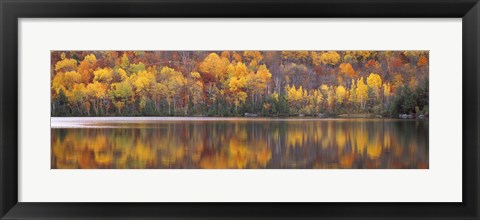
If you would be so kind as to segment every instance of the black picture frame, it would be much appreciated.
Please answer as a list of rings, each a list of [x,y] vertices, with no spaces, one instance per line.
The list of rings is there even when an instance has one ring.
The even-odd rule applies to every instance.
[[[277,0],[240,1],[236,0],[121,0],[114,1],[104,0],[0,0],[1,37],[0,42],[0,67],[0,121],[1,125],[0,140],[0,213],[1,219],[101,219],[105,218],[118,219],[189,219],[193,218],[215,219],[344,219],[479,219],[479,152],[478,148],[479,102],[479,32],[480,6],[477,0]],[[310,17],[353,17],[386,18],[396,17],[419,18],[438,18],[451,17],[462,18],[463,62],[462,70],[463,116],[462,121],[463,155],[463,183],[462,190],[463,202],[459,203],[32,203],[18,202],[18,81],[18,18],[68,18],[141,17],[210,17],[214,18],[241,17],[277,18]]]

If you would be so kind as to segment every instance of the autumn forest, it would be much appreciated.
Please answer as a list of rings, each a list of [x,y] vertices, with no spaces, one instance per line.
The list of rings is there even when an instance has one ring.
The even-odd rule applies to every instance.
[[[51,113],[53,117],[76,116],[223,116],[262,116],[267,117],[310,116],[371,115],[396,118],[401,114],[428,116],[429,92],[429,51],[51,51]]]

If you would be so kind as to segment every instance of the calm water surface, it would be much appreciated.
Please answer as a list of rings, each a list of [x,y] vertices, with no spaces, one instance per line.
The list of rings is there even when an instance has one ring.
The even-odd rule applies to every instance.
[[[297,118],[293,119],[231,118],[52,118],[51,153],[51,165],[53,169],[96,169],[100,168],[119,169],[167,169],[171,168],[200,169],[334,169],[342,168],[355,169],[367,168],[372,169],[390,169],[395,168],[428,169],[429,141],[428,120],[360,119],[329,119]]]

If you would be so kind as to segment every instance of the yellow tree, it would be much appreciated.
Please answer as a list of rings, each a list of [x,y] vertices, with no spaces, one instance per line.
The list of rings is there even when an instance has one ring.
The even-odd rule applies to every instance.
[[[120,65],[121,68],[126,70],[127,69],[130,67],[130,62],[128,57],[126,53],[123,53],[121,60]]]
[[[130,75],[129,80],[134,87],[136,96],[139,101],[139,110],[142,110],[145,106],[148,99],[147,95],[150,93],[150,90],[152,86],[155,82],[155,72],[150,69],[150,71],[144,70],[134,74]]]
[[[127,73],[124,69],[120,68],[115,68],[113,72],[113,78],[112,82],[118,82],[125,81],[128,77]]]
[[[256,73],[252,72],[250,72],[247,76],[247,87],[249,88],[253,105],[254,109],[257,105],[257,102],[260,94],[261,95],[266,94],[266,92],[268,88],[268,84],[272,76],[270,72],[267,68],[266,65],[260,65]]]
[[[319,56],[320,62],[324,65],[328,65],[335,66],[340,60],[340,56],[337,52],[333,51],[327,51],[329,52],[325,52],[321,53],[320,58]]]
[[[113,70],[110,68],[101,68],[103,69],[99,69],[93,72],[94,76],[94,81],[103,83],[108,85],[113,79]]]
[[[344,103],[346,95],[346,91],[345,87],[344,87],[340,85],[336,89],[336,102],[341,105]]]
[[[131,102],[135,94],[134,93],[133,88],[129,82],[128,81],[124,81],[124,82],[115,83],[111,84],[109,92],[109,95],[115,105],[119,111],[120,115],[122,112],[123,108],[128,106],[129,102]]]
[[[239,78],[244,77],[246,77],[249,73],[247,66],[242,62],[238,62],[234,65],[235,64],[229,64],[227,68],[227,73],[229,78],[235,77]]]
[[[257,93],[262,94],[266,94],[268,91],[268,86],[271,79],[272,75],[265,65],[260,65],[255,75],[256,80],[255,81],[257,82],[254,87],[256,92]]]
[[[246,88],[247,84],[247,78],[249,74],[249,70],[245,64],[241,62],[237,62],[236,64],[230,64],[227,69],[228,79],[226,80],[227,86],[226,85],[227,91],[226,90],[227,97],[227,101],[233,102],[235,106],[235,110],[237,110],[239,106],[245,102],[247,98]]]
[[[166,98],[167,96],[167,87],[162,83],[154,83],[150,91],[150,94],[154,103],[155,109],[156,113],[157,112],[160,110],[160,106],[162,98]]]
[[[295,113],[297,113],[299,109],[299,103],[301,102],[303,94],[303,89],[301,85],[297,90],[295,86],[296,85],[291,86],[287,85],[285,88],[287,102],[289,105],[290,109],[293,109]]]
[[[192,96],[192,101],[194,109],[195,111],[198,104],[203,102],[204,98],[203,88],[204,86],[203,82],[201,79],[201,74],[197,72],[191,72],[190,74],[191,84],[189,85],[190,93]]]
[[[54,91],[54,96],[58,95],[60,91],[61,90],[66,91],[65,78],[64,79],[65,74],[62,72],[58,73],[57,73],[53,79],[52,82],[51,86],[53,91]]]
[[[65,93],[71,105],[76,107],[78,112],[78,113],[83,114],[82,107],[86,98],[86,91],[85,84],[82,83],[78,84],[74,84],[73,88]]]
[[[334,86],[330,86],[328,87],[327,98],[327,104],[330,110],[333,110],[335,106],[335,97],[336,99],[335,91],[333,87]]]
[[[207,89],[206,93],[209,101],[215,103],[219,100],[217,97],[223,97],[222,90],[219,85],[225,84],[227,76],[227,70],[230,63],[227,58],[223,58],[219,56],[215,53],[210,53],[199,65],[199,70],[202,75],[202,79],[205,84],[205,88]],[[236,51],[234,54],[234,59],[236,56]]]
[[[349,93],[348,102],[349,100],[350,104],[354,106],[354,105],[356,101],[356,93],[355,95],[356,86],[355,79],[352,79],[350,88]]]
[[[65,73],[61,72],[57,73],[52,81],[52,87],[56,92],[57,95],[59,91],[61,89],[64,91],[71,90],[75,84],[79,83],[81,79],[81,76],[75,71],[70,71]]]
[[[178,94],[182,87],[185,86],[186,82],[187,82],[186,78],[182,75],[182,73],[171,68],[167,67],[163,67],[159,74],[158,79],[159,77],[159,83],[162,83],[166,88],[166,94],[167,100],[169,107],[169,114],[172,114],[171,113],[170,109],[173,102],[173,111],[175,114],[175,109],[176,101],[178,97],[179,94]]]
[[[222,81],[225,76],[226,76],[226,72],[229,64],[229,60],[227,58],[223,58],[219,56],[215,53],[211,53],[199,64],[199,68],[202,73],[203,79],[209,82],[215,82]]]
[[[310,93],[305,89],[303,89],[303,92],[301,106],[303,106],[302,111],[302,113],[307,114],[314,114],[314,101],[311,91]]]
[[[320,58],[321,53],[318,53],[314,51],[313,50],[310,54],[310,58],[312,59],[312,63],[314,66],[318,66],[322,65],[322,60]]]
[[[70,59],[66,58],[59,61],[55,64],[55,70],[57,73],[60,72],[64,72],[75,71],[77,67],[77,61],[74,59]]]
[[[314,109],[315,113],[320,113],[320,108],[323,101],[323,96],[320,90],[319,89],[316,89],[312,90],[312,96],[314,104]]]
[[[257,51],[244,51],[244,53],[243,55],[245,59],[245,62],[249,62],[249,66],[252,70],[256,70],[256,69],[260,63],[263,59],[261,52]]]
[[[94,71],[93,72],[93,76],[94,74],[93,81],[95,83],[100,83],[104,88],[108,89],[113,81],[115,75],[113,70],[110,68],[106,67],[104,68],[98,69]],[[107,113],[108,112],[109,104],[104,104],[105,109],[105,113]],[[126,76],[124,77],[120,77],[119,81],[122,82],[124,81],[122,80],[126,80]],[[116,71],[123,71],[121,68]],[[99,86],[95,88],[99,88],[101,86]],[[102,100],[106,100],[106,96],[105,98]],[[125,101],[124,105],[124,107],[126,103]],[[108,91],[105,93],[108,94]],[[95,109],[95,104],[94,107]]]
[[[95,82],[88,84],[86,88],[86,94],[88,98],[92,104],[94,109],[95,115],[99,115],[99,112],[101,101],[105,99],[106,97],[106,86],[103,84],[98,82]]]
[[[367,78],[367,83],[368,87],[372,90],[375,97],[377,101],[380,100],[381,96],[382,80],[380,75],[373,73],[371,73]]]
[[[361,77],[357,82],[356,88],[355,91],[355,96],[356,102],[360,104],[361,110],[365,110],[367,99],[368,101],[368,87],[364,82],[363,77]]]
[[[236,111],[239,105],[245,103],[247,96],[246,92],[244,90],[245,87],[247,82],[245,77],[236,78],[238,77],[234,77],[229,80],[228,88],[229,86],[229,91],[231,95],[231,99],[233,99],[233,102],[235,106]]]
[[[321,92],[323,97],[324,103],[324,109],[328,109],[330,106],[328,98],[329,96],[329,86],[325,84],[322,84],[319,88],[319,89]]]
[[[318,66],[322,64],[320,57],[320,54],[314,51],[312,51],[310,55],[311,57],[312,63],[314,66]]]

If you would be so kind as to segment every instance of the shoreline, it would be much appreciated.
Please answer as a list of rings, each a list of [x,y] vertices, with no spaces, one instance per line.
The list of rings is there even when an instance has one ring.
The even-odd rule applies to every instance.
[[[289,121],[332,120],[373,120],[377,121],[384,120],[413,121],[426,121],[429,119],[411,119],[389,118],[381,118],[371,117],[367,118],[353,117],[349,118],[343,117],[313,117],[309,116],[299,117],[197,117],[187,116],[183,117],[175,116],[132,116],[127,117],[50,117],[52,122],[73,122],[77,121],[86,122],[92,121],[93,122],[117,122],[140,121],[205,121],[232,121],[236,120],[251,121]]]
[[[428,122],[428,119],[409,119],[387,118],[332,118],[310,117],[288,117],[284,118],[276,117],[139,117],[135,117],[50,117],[50,125],[51,129],[85,128],[94,128],[98,129],[107,128],[132,128],[133,125],[162,123],[180,123],[189,122],[193,123],[212,122],[210,123],[219,122],[241,122],[245,123],[252,122],[298,122],[319,121],[356,122],[354,121],[363,122],[410,122],[421,121]]]
[[[324,115],[320,116],[304,115],[299,115],[285,116],[281,115],[277,116],[215,116],[65,116],[67,117],[59,116],[50,116],[51,119],[64,119],[68,120],[81,119],[87,119],[94,120],[92,119],[107,120],[115,119],[118,120],[187,120],[230,120],[234,119],[257,120],[259,119],[264,120],[273,120],[277,119],[282,120],[298,120],[325,119],[329,120],[334,119],[388,119],[411,120],[428,120],[428,116],[422,119],[418,118],[410,118],[388,117],[376,114],[339,114],[337,115]]]
[[[408,119],[385,117],[329,117],[307,116],[273,117],[264,116],[252,117],[244,117],[234,116],[228,117],[206,116],[125,116],[101,116],[89,117],[81,116],[79,117],[49,117],[52,119],[60,119],[70,120],[87,119],[94,120],[92,119],[109,120],[117,119],[120,120],[159,120],[164,119],[169,120],[173,119],[174,120],[226,120],[236,119],[255,120],[259,119],[264,120],[269,119],[273,120],[277,119],[282,120],[307,120],[316,119],[320,120],[349,119],[380,119],[388,120],[392,119],[407,120],[428,120],[428,118],[423,119],[413,118]]]

